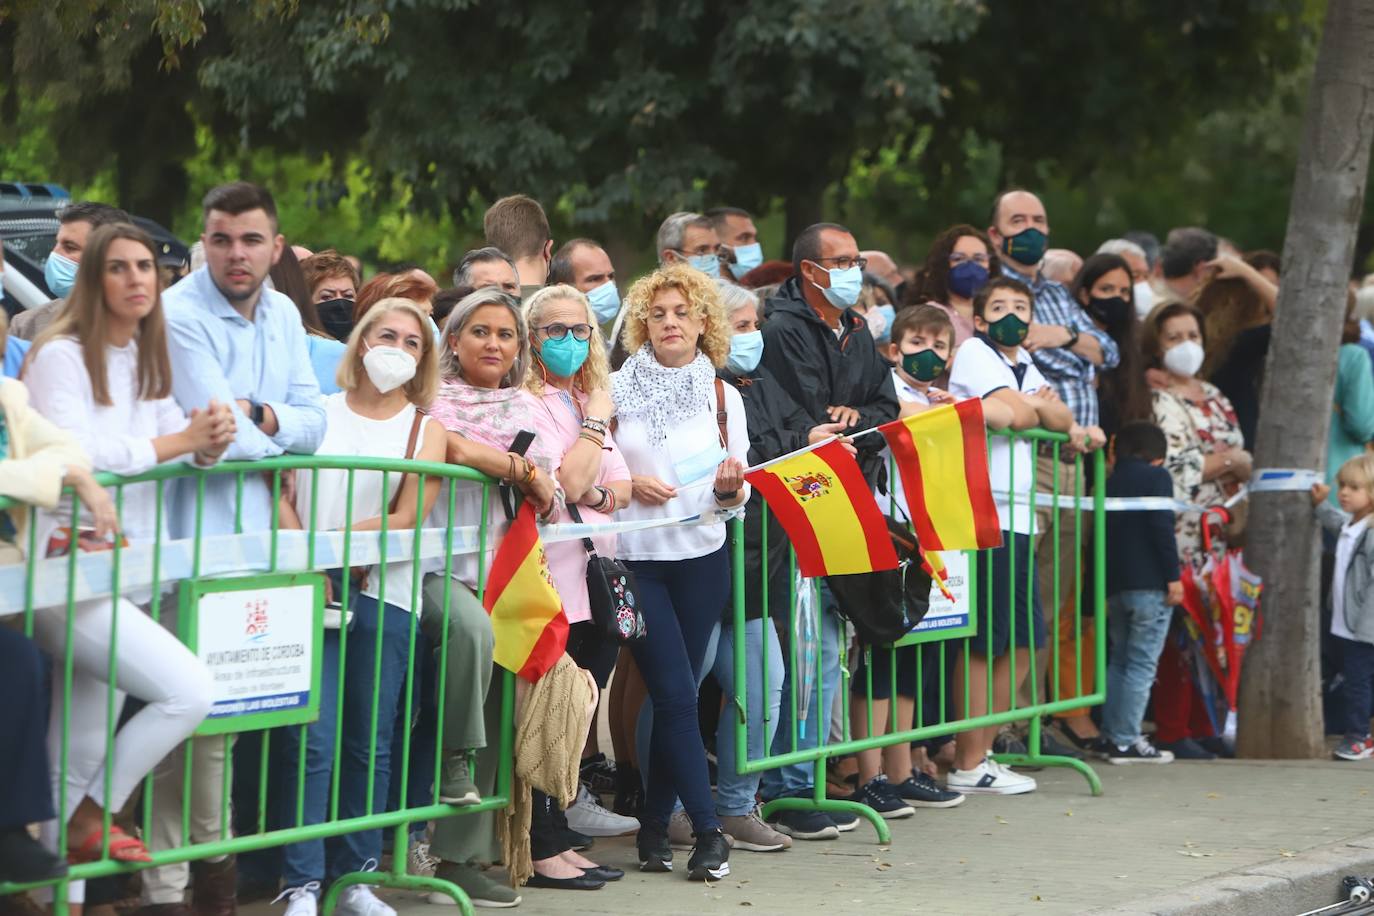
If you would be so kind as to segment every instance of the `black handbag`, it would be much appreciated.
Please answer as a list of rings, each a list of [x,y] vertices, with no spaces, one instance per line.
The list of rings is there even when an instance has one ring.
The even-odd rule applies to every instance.
[[[616,644],[625,645],[643,639],[646,633],[646,624],[638,602],[635,576],[621,560],[598,555],[591,538],[583,538],[582,542],[588,554],[586,581],[591,612],[592,621],[604,639]],[[577,506],[569,503],[567,509],[575,523],[582,522]]]
[[[887,521],[890,536],[899,559],[899,567],[890,570],[825,577],[841,613],[853,623],[858,637],[865,645],[878,646],[890,644],[915,627],[929,612],[929,598],[932,584],[930,574],[923,568],[915,535],[907,526],[889,517]]]

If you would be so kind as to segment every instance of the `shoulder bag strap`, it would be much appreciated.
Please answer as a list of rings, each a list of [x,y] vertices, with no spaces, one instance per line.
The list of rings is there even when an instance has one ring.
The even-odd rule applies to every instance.
[[[566,508],[574,522],[580,524],[583,522],[578,508],[575,504],[570,502],[566,504]],[[596,556],[596,550],[593,542],[588,536],[581,539],[584,546],[590,556]]]
[[[414,416],[405,453],[405,459],[410,461],[414,458],[418,437],[424,421],[424,413],[417,406]],[[388,514],[394,514],[398,507],[401,493],[404,487],[407,475],[403,474],[399,484],[389,504]]]
[[[724,398],[724,383],[718,376],[714,380],[716,411],[716,420],[722,446],[728,449],[728,413],[725,407]]]

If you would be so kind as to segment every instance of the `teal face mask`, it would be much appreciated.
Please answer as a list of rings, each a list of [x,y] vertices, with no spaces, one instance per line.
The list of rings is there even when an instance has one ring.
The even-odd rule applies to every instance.
[[[902,369],[910,376],[922,382],[930,382],[939,377],[945,371],[947,361],[932,349],[926,349],[914,353],[902,354]]]
[[[689,256],[686,261],[690,266],[704,273],[711,278],[718,278],[720,274],[720,259],[715,253],[706,254]]]
[[[585,293],[591,305],[597,322],[603,324],[614,319],[619,311],[621,303],[620,297],[614,281],[609,280]]]
[[[44,267],[44,275],[45,283],[55,298],[66,298],[74,285],[78,266],[77,263],[54,251],[49,254]]]
[[[1049,237],[1042,231],[1034,227],[1030,227],[1013,236],[1003,237],[1002,252],[1013,260],[1025,266],[1032,266],[1038,264],[1043,260]]]
[[[1013,312],[1004,315],[995,321],[988,324],[987,335],[995,342],[1004,346],[1018,346],[1026,338],[1030,325]]]
[[[748,245],[737,246],[733,248],[735,261],[729,265],[732,273],[736,279],[740,279],[751,270],[759,266],[763,260],[761,244],[756,242]]]
[[[538,354],[549,372],[560,378],[570,378],[582,367],[589,353],[589,341],[578,341],[570,331],[561,339],[545,339]]]

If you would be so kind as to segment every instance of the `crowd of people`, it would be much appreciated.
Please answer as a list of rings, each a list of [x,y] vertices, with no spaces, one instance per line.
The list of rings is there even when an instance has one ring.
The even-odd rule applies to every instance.
[[[152,241],[117,207],[81,202],[65,209],[45,279],[56,299],[10,321],[0,402],[0,494],[40,510],[0,512],[0,562],[22,562],[110,544],[287,528],[397,530],[475,523],[484,505],[479,484],[376,472],[194,476],[124,487],[117,506],[91,472],[133,475],[174,460],[202,467],[289,454],[415,460],[473,467],[521,494],[543,521],[632,522],[743,508],[746,628],[735,631],[725,522],[647,528],[546,545],[549,570],[569,626],[566,653],[606,708],[613,747],[605,754],[594,726],[579,736],[581,784],[571,805],[537,788],[529,794],[528,870],[501,882],[488,870],[505,852],[489,815],[444,818],[413,830],[410,865],[459,885],[479,907],[517,906],[519,886],[596,891],[624,874],[585,855],[596,837],[635,833],[639,868],[670,873],[679,848],[695,881],[729,875],[731,851],[782,852],[798,840],[831,840],[858,823],[853,814],[788,807],[762,819],[760,802],[814,795],[814,766],[792,763],[756,775],[737,772],[735,716],[718,714],[721,696],[746,695],[748,758],[818,746],[825,727],[795,728],[794,680],[786,533],[744,478],[745,468],[839,436],[876,492],[892,490],[882,436],[845,436],[965,398],[980,399],[988,428],[1066,433],[1062,445],[992,437],[988,460],[1003,539],[988,563],[991,612],[949,668],[955,718],[1004,710],[1023,689],[1067,699],[1095,692],[1092,622],[1074,513],[1030,495],[1104,487],[1111,496],[1168,496],[1197,507],[1225,503],[1248,479],[1280,262],[1193,227],[1107,239],[1088,256],[1050,246],[1050,216],[1034,192],[1010,189],[993,200],[984,229],[963,223],[942,231],[910,270],[832,222],[804,228],[786,260],[767,260],[752,214],[734,207],[669,215],[654,238],[658,266],[625,290],[605,245],[583,237],[556,246],[541,204],[520,194],[496,201],[483,220],[487,245],[465,253],[446,286],[416,264],[365,275],[358,257],[286,243],[268,190],[240,181],[205,195],[203,234],[187,266],[161,264]],[[230,741],[192,736],[212,702],[208,670],[175,636],[177,603],[164,596],[154,621],[148,590],[35,610],[31,636],[0,626],[4,734],[15,736],[0,772],[0,878],[34,881],[63,875],[66,861],[150,862],[149,853],[224,837]],[[400,560],[367,570],[328,570],[319,718],[275,733],[271,751],[289,766],[233,768],[234,797],[271,798],[267,829],[367,816],[421,797],[464,807],[494,793],[502,679],[493,675],[493,627],[478,595],[484,556],[465,552],[438,571]],[[1206,561],[1198,512],[1111,512],[1107,522],[1108,659],[1105,707],[1061,712],[1046,733],[1047,751],[1125,763],[1160,763],[1227,753],[1223,724],[1198,689],[1180,647],[1182,580]],[[1353,292],[1335,397],[1329,475],[1339,492],[1313,491],[1333,536],[1333,664],[1345,687],[1343,759],[1368,759],[1374,637],[1363,600],[1374,553],[1362,540],[1374,475],[1365,447],[1374,436],[1374,286]],[[1030,793],[1036,780],[993,757],[1018,745],[1014,731],[988,727],[857,754],[849,797],[892,819],[961,805],[969,795]],[[380,829],[291,843],[250,868],[294,916],[314,916],[322,886],[384,858]],[[840,730],[861,737],[921,721],[943,665],[918,663],[939,645],[868,654],[873,677],[853,676],[856,714]],[[231,916],[251,862],[223,856],[141,870],[141,916]],[[632,570],[646,634],[623,649],[594,624],[587,584],[588,549]],[[443,669],[442,695],[418,698],[418,719],[442,715],[437,768],[399,786],[406,709],[410,668]],[[814,718],[825,724],[842,688],[845,607],[821,584]],[[366,885],[351,885],[338,904],[350,916],[394,914]],[[136,832],[117,816],[151,773],[152,799]],[[1097,482],[1079,456],[1107,448],[1108,479]],[[734,666],[737,639],[750,664]],[[1243,539],[1242,517],[1224,535]]]

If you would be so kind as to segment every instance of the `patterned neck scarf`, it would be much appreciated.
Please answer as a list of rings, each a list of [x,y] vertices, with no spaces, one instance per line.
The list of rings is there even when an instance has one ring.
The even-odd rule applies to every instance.
[[[472,386],[457,378],[443,380],[428,413],[448,431],[457,433],[465,438],[505,451],[509,449],[516,435],[523,430],[535,431],[533,409],[536,403],[532,395],[518,387],[491,389]],[[548,442],[542,442],[537,435],[525,455],[548,473],[554,465],[554,455]]]
[[[686,367],[672,368],[661,365],[654,356],[651,346],[646,343],[639,351],[629,357],[619,370],[612,375],[613,399],[620,419],[639,418],[648,424],[651,442],[657,445],[665,441],[669,430],[680,421],[714,405],[715,370],[708,358],[700,351]]]

